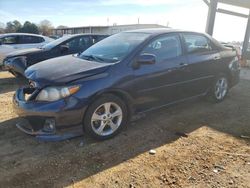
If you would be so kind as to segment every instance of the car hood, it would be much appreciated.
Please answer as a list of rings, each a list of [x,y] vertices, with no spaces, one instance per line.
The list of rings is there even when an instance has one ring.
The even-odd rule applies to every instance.
[[[84,60],[79,58],[72,55],[66,55],[68,56],[64,56],[43,61],[30,67],[25,71],[25,75],[28,79],[34,81],[37,85],[38,83],[38,87],[44,87],[50,85],[58,85],[70,82],[78,79],[87,77],[101,73],[105,71],[108,67],[112,65],[113,64],[107,63],[99,63],[97,62]]]
[[[9,53],[7,57],[21,56],[24,55],[36,53],[43,51],[44,51],[44,49],[36,48],[29,48],[27,49],[23,49],[17,50],[13,52]]]

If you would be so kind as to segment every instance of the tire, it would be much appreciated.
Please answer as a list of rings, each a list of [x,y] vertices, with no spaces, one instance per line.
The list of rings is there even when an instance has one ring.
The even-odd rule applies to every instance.
[[[209,93],[209,98],[214,102],[218,103],[223,101],[227,95],[229,91],[229,82],[227,76],[224,74],[219,74],[216,78]]]
[[[122,128],[126,126],[128,119],[128,110],[126,104],[118,97],[114,95],[110,94],[105,94],[92,103],[87,110],[84,119],[83,124],[84,122],[84,130],[92,137],[99,140],[103,140],[111,138],[118,134],[121,130]]]

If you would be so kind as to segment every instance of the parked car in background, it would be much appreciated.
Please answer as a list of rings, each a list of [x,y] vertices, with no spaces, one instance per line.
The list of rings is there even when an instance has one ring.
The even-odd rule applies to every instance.
[[[75,35],[68,35],[53,41],[39,48],[35,48],[27,49],[16,51],[7,55],[3,62],[3,70],[7,70],[16,76],[23,75],[26,68],[34,64],[44,60],[60,56],[79,53],[85,50],[92,45],[97,42],[107,37],[107,35],[91,34],[79,34]]]
[[[238,58],[241,59],[242,57],[242,50],[241,46],[228,43],[221,42],[223,43],[220,43],[226,47],[231,48],[231,49],[236,51]]]
[[[0,45],[9,45],[15,48],[16,49],[23,49],[30,48],[39,47],[54,40],[54,39],[44,36],[40,35],[24,33],[8,33],[6,34],[1,34],[0,37]]]
[[[148,112],[161,107],[199,97],[208,96],[216,102],[222,102],[229,91],[239,80],[239,60],[235,51],[225,47],[208,35],[199,33],[165,29],[146,29],[118,33],[99,42],[86,50],[78,56],[65,56],[44,61],[28,68],[24,73],[30,82],[30,86],[18,89],[15,94],[13,101],[17,114],[26,119],[28,123],[16,125],[20,130],[32,135],[53,135],[59,133],[62,128],[71,128],[75,125],[80,125],[85,132],[97,139],[107,139],[117,134],[127,123],[133,114]]]
[[[23,49],[40,47],[54,40],[48,37],[40,35],[24,33],[8,33],[6,34],[0,34],[0,67],[2,64],[3,60],[6,56],[9,53],[15,51],[19,49]]]
[[[53,39],[58,39],[62,36],[56,35],[50,35],[49,37]]]

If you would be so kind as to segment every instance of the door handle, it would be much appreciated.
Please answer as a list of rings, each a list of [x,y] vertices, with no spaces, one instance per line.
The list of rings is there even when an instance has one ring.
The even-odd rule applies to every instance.
[[[212,59],[217,60],[221,59],[221,57],[220,56],[216,56]]]
[[[188,66],[188,64],[186,63],[180,63],[179,65],[182,67]]]

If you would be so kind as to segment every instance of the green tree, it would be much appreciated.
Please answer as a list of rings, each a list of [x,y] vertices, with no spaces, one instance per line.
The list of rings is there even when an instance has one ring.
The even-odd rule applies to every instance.
[[[19,21],[15,20],[14,19],[13,24],[15,28],[15,29],[17,33],[19,29],[20,30],[22,26],[22,25]]]
[[[37,26],[35,26],[37,25],[28,21],[26,21],[23,25],[21,29],[20,28],[19,32],[28,33],[30,33],[39,34],[39,30]]]
[[[21,28],[22,26],[20,22],[16,20],[8,22],[6,24],[5,32],[8,33],[13,33],[18,32]]]
[[[1,22],[0,23],[0,34],[3,33],[5,33],[5,24]]]

